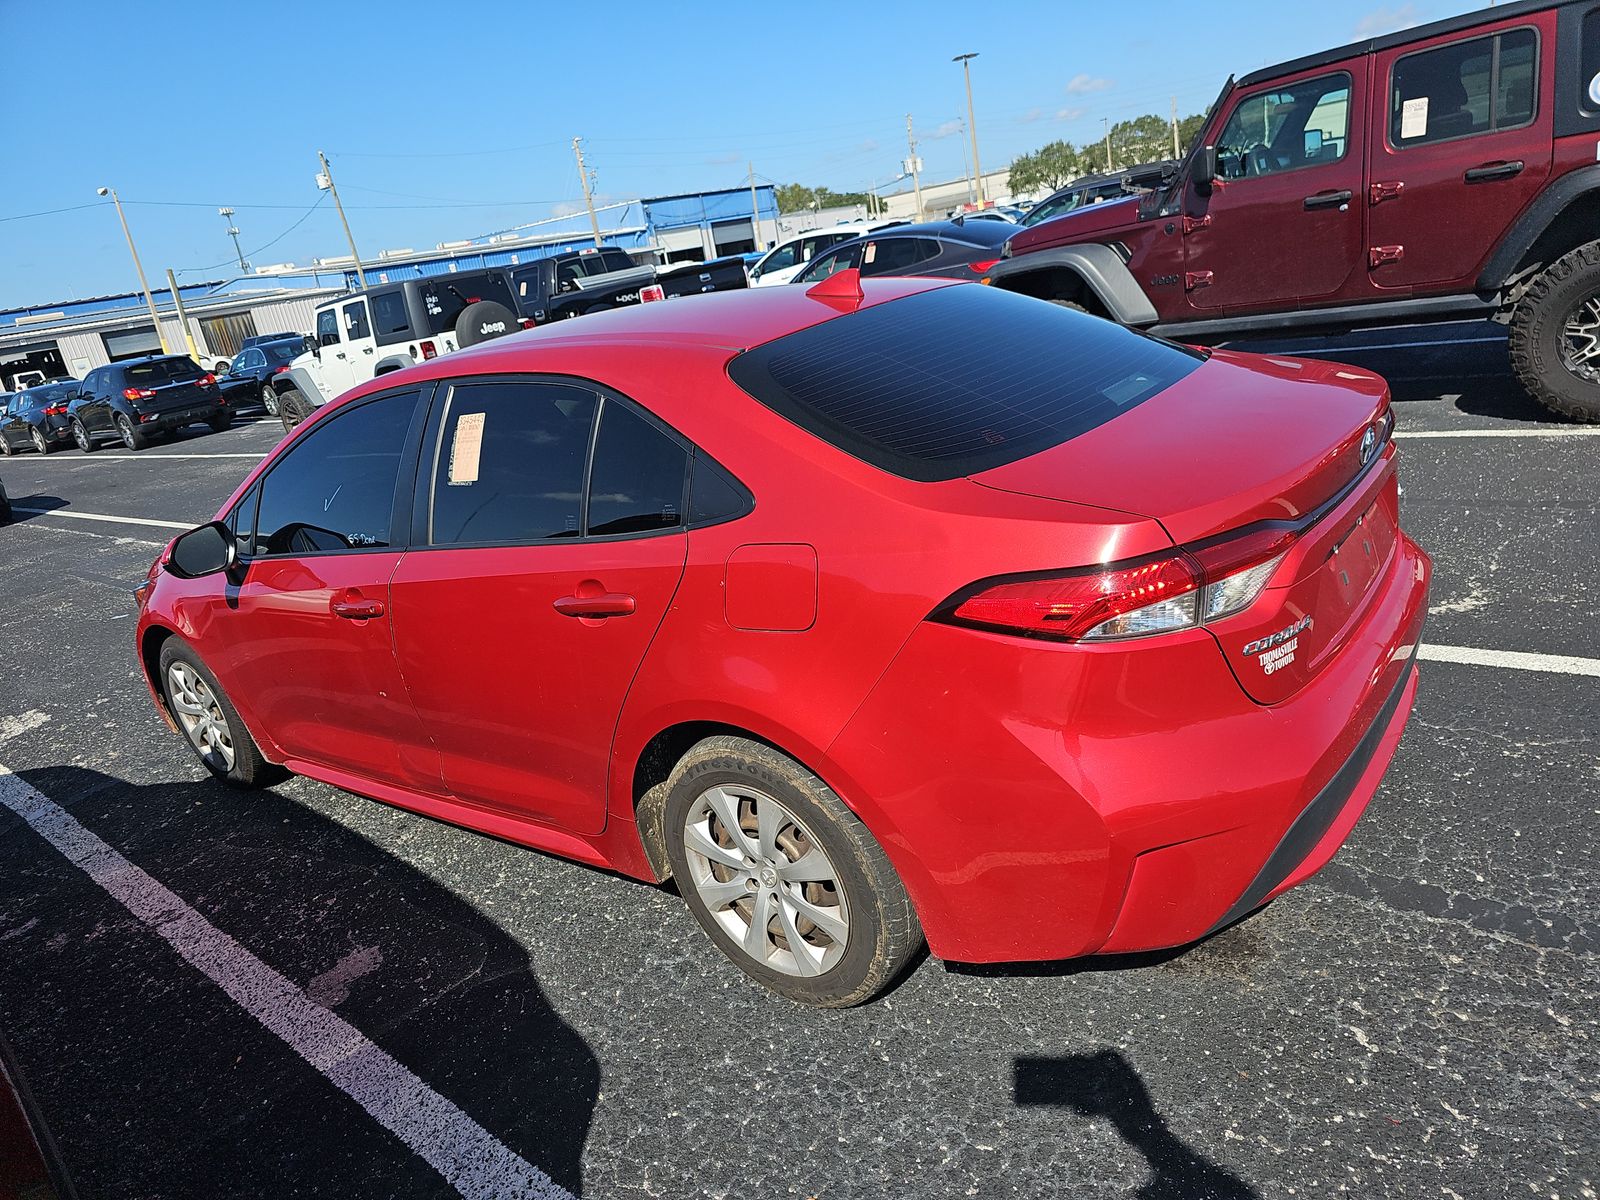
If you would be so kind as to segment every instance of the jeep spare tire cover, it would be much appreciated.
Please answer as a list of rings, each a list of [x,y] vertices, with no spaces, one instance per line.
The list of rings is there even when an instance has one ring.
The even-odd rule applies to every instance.
[[[469,347],[517,331],[519,327],[515,315],[503,305],[493,301],[478,301],[467,306],[458,317],[454,329],[458,347]]]

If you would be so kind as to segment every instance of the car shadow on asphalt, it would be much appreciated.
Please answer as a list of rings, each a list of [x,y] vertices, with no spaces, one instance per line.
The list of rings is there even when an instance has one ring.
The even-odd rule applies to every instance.
[[[1014,1060],[1013,1097],[1015,1105],[1065,1107],[1082,1116],[1105,1118],[1123,1139],[1143,1156],[1153,1174],[1131,1194],[1138,1200],[1260,1200],[1260,1194],[1242,1179],[1205,1157],[1173,1133],[1156,1108],[1140,1075],[1119,1051],[1105,1050],[1096,1053],[1054,1057],[1021,1056]]]
[[[239,791],[208,779],[138,786],[84,767],[58,766],[18,774],[317,1004],[335,1012],[517,1155],[575,1195],[582,1195],[582,1158],[599,1094],[600,1062],[583,1037],[559,1016],[537,979],[527,950],[493,919],[433,877],[361,835],[274,790]],[[86,1195],[236,1196],[331,1195],[436,1196],[446,1187],[438,1174],[45,842],[0,806],[0,1024],[17,1051],[69,1169]]]
[[[62,497],[45,494],[24,495],[10,495],[9,500],[13,510],[9,523],[18,524],[32,520],[56,510],[68,508],[70,503]]]

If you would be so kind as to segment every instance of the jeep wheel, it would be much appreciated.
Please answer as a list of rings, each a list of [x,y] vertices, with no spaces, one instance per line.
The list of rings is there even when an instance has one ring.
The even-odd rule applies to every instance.
[[[303,394],[297,389],[291,388],[278,396],[278,415],[286,435],[291,431],[310,414],[311,409]]]
[[[1537,401],[1556,413],[1581,422],[1600,422],[1600,240],[1573,250],[1541,272],[1515,307],[1509,334],[1511,361],[1519,379]]]

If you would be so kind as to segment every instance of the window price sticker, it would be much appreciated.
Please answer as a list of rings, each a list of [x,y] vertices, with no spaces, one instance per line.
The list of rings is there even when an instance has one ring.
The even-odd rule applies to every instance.
[[[481,449],[486,413],[463,413],[457,420],[451,446],[448,477],[448,484],[452,486],[473,484],[479,480]]]
[[[1429,98],[1425,96],[1404,101],[1402,106],[1400,136],[1402,140],[1420,137],[1426,135],[1428,122]]]

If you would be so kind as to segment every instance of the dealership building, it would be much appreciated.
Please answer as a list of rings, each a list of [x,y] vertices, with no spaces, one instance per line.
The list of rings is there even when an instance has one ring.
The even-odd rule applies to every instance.
[[[20,374],[37,371],[48,377],[83,377],[89,370],[113,361],[159,352],[193,353],[207,365],[235,354],[244,338],[261,334],[311,331],[317,304],[360,286],[354,260],[347,255],[257,267],[247,276],[179,286],[178,297],[187,319],[186,329],[168,288],[152,291],[161,324],[157,330],[141,292],[62,301],[0,311],[0,391],[11,390]],[[639,263],[680,263],[751,252],[777,239],[779,228],[775,188],[766,186],[648,198],[600,206],[596,211],[603,244],[626,249]],[[559,252],[595,245],[587,213],[581,211],[473,239],[440,243],[431,250],[389,249],[361,259],[368,287],[476,269],[519,266]]]

